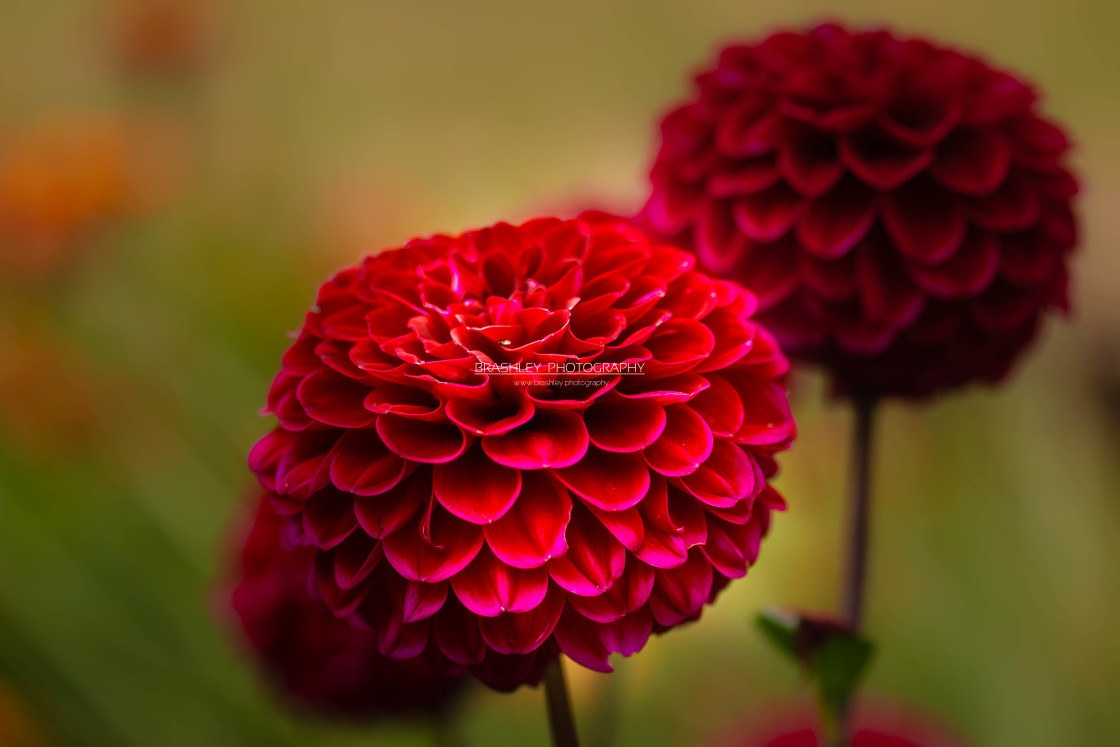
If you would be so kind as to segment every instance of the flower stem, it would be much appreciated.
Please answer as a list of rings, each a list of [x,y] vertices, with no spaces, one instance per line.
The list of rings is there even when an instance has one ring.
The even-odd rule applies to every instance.
[[[865,603],[870,516],[869,503],[873,420],[877,401],[873,396],[856,394],[853,398],[854,413],[849,514],[847,527],[845,572],[843,584],[842,614],[853,632],[859,632],[862,626]],[[829,744],[833,747],[848,747],[851,737],[851,705],[846,705],[839,713],[830,714]]]
[[[579,744],[563,672],[560,656],[557,656],[546,668],[544,676],[546,700],[553,747],[578,747]]]

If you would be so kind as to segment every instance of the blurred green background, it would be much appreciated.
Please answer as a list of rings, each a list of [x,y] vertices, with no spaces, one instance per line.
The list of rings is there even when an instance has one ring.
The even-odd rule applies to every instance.
[[[842,6],[809,0],[663,2],[570,0],[564,3],[250,0],[194,2],[156,13],[142,3],[3,0],[0,4],[0,162],[9,150],[24,160],[0,169],[0,212],[30,207],[39,222],[0,239],[0,743],[18,745],[292,745],[435,744],[438,735],[425,723],[343,728],[284,712],[263,686],[222,625],[220,592],[231,524],[249,480],[244,454],[269,423],[256,415],[282,351],[322,277],[361,254],[420,235],[592,204],[628,211],[640,204],[657,115],[686,90],[688,73],[711,60],[718,43],[824,18],[884,24],[974,49],[1036,81],[1046,93],[1046,112],[1069,125],[1076,139],[1084,239],[1075,267],[1075,318],[1053,323],[1009,384],[997,390],[971,390],[920,409],[891,403],[880,418],[869,628],[881,645],[870,690],[944,718],[980,746],[1114,745],[1120,734],[1120,561],[1120,304],[1120,213],[1111,205],[1120,193],[1120,5],[1089,0],[848,2]],[[609,677],[569,669],[582,728],[629,745],[711,743],[805,689],[797,673],[759,640],[748,621],[765,604],[835,607],[848,423],[846,408],[826,402],[820,379],[804,374],[795,383],[800,439],[784,461],[779,485],[789,500],[749,578],[732,585],[702,622],[659,639]],[[540,692],[504,696],[477,689],[458,712],[466,744],[546,744]]]

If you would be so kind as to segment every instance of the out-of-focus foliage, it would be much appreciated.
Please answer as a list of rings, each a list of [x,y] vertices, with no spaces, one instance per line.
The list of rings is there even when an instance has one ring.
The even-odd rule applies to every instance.
[[[249,478],[243,456],[268,423],[255,415],[277,361],[321,277],[360,253],[424,234],[590,203],[623,211],[640,205],[656,114],[684,91],[687,72],[708,59],[716,43],[837,13],[822,0],[689,3],[575,0],[569,3],[240,0],[205,4],[196,33],[146,36],[144,55],[124,50],[127,4],[42,0],[0,7],[0,154],[38,123],[144,122],[139,171],[148,175],[139,209],[112,212],[58,253],[62,272],[0,275],[0,673],[49,745],[267,745],[434,744],[440,731],[428,724],[380,726],[372,734],[296,718],[278,708],[223,628],[221,559],[227,555],[227,527]],[[868,629],[879,645],[868,687],[941,715],[981,745],[1107,744],[1120,730],[1120,639],[1113,633],[1120,606],[1114,551],[1120,539],[1120,308],[1114,298],[1120,270],[1120,218],[1112,205],[1120,188],[1120,49],[1113,40],[1120,7],[1080,0],[906,3],[858,0],[842,6],[849,21],[881,21],[978,50],[1036,80],[1047,93],[1047,111],[1075,133],[1083,179],[1084,247],[1076,263],[1075,322],[1053,324],[1007,388],[967,392],[921,410],[889,405],[881,420]],[[802,686],[796,673],[758,637],[749,620],[765,604],[825,609],[835,605],[848,414],[824,402],[820,380],[808,374],[794,381],[800,441],[782,461],[790,511],[776,520],[750,584],[732,585],[702,624],[657,641],[609,677],[570,671],[583,730],[618,734],[620,745],[697,744]],[[461,710],[458,727],[471,744],[543,744],[547,740],[540,694],[529,690],[510,696],[475,692]],[[30,250],[4,238],[0,254]]]

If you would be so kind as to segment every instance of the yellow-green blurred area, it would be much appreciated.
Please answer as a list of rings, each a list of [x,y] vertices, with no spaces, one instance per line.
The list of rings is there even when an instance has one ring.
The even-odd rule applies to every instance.
[[[14,744],[164,746],[435,744],[438,734],[426,723],[346,728],[289,713],[264,687],[223,623],[223,560],[230,556],[229,523],[243,508],[247,449],[270,425],[256,414],[283,349],[325,275],[360,255],[415,236],[590,205],[629,211],[640,204],[659,113],[685,92],[689,72],[711,60],[719,43],[827,17],[889,26],[970,48],[1031,78],[1046,92],[1045,112],[1068,125],[1076,140],[1084,239],[1075,267],[1075,318],[1052,323],[1006,387],[955,394],[923,409],[890,403],[879,420],[869,630],[879,644],[869,689],[945,719],[979,745],[1001,747],[1104,746],[1120,739],[1120,460],[1120,140],[1120,5],[1087,0],[889,2],[572,0],[565,2],[361,0],[193,2],[153,21],[137,3],[0,0],[0,154],[15,149],[24,159],[0,174],[0,212],[6,198],[36,216],[0,249],[0,686],[0,739]],[[848,412],[827,400],[819,377],[803,374],[795,383],[800,440],[785,458],[779,485],[789,500],[749,577],[732,584],[700,623],[662,636],[607,677],[569,669],[581,726],[592,745],[712,745],[780,701],[807,694],[799,674],[757,636],[749,620],[767,604],[829,609],[837,604]],[[463,703],[456,720],[466,745],[546,744],[542,696],[530,688],[508,697],[477,689]]]

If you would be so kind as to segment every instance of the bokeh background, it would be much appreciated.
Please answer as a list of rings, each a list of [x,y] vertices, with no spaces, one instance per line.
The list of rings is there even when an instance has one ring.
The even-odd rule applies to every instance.
[[[735,1],[571,0],[567,2],[362,0],[4,1],[0,3],[0,745],[429,745],[448,737],[426,724],[391,724],[358,730],[286,712],[243,657],[223,617],[223,563],[249,478],[244,455],[269,424],[256,414],[279,357],[322,277],[358,256],[408,238],[586,205],[628,210],[640,205],[658,114],[685,91],[689,72],[711,60],[719,43],[828,17],[926,35],[975,50],[1034,79],[1046,92],[1046,112],[1067,124],[1076,138],[1084,238],[1075,268],[1075,318],[1050,324],[1029,360],[999,390],[971,390],[920,409],[891,403],[880,417],[869,626],[881,648],[868,687],[943,719],[981,746],[1114,745],[1120,734],[1120,562],[1120,213],[1113,204],[1120,194],[1120,5],[1087,0]],[[795,381],[800,440],[784,460],[780,486],[789,500],[749,577],[731,586],[700,623],[657,640],[609,677],[569,669],[580,722],[591,745],[709,745],[806,690],[799,674],[756,636],[749,619],[766,604],[835,607],[849,415],[811,374]],[[460,709],[456,725],[463,744],[544,744],[548,741],[539,691],[504,696],[477,689]]]

